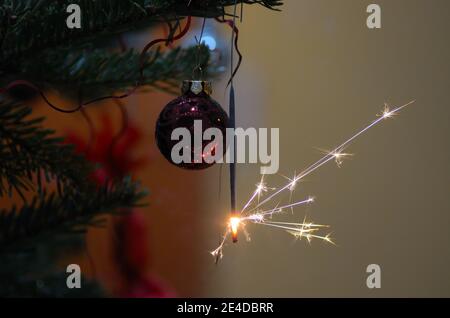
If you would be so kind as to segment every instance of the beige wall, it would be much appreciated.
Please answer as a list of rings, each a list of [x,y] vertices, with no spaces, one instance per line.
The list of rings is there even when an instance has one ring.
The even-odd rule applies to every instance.
[[[339,169],[330,164],[306,179],[297,192],[297,199],[309,194],[317,195],[317,203],[307,209],[297,209],[297,218],[287,216],[293,221],[301,220],[306,212],[314,221],[331,225],[337,247],[320,242],[295,242],[288,234],[259,227],[250,227],[253,242],[227,246],[224,260],[216,267],[206,252],[216,245],[227,210],[227,191],[223,190],[221,200],[217,201],[218,168],[212,169],[207,176],[210,181],[202,186],[208,196],[203,209],[203,239],[197,242],[199,249],[204,250],[202,282],[205,296],[446,296],[450,296],[450,202],[449,198],[450,154],[448,139],[450,135],[449,74],[450,67],[449,20],[450,2],[446,0],[397,0],[393,1],[327,0],[287,0],[282,13],[275,13],[253,6],[247,8],[241,30],[240,43],[245,60],[237,79],[238,123],[243,126],[279,127],[281,132],[281,174],[292,175],[320,157],[315,147],[331,148],[373,119],[385,101],[397,105],[415,99],[416,103],[396,118],[372,130],[361,138],[348,150],[356,154]],[[239,201],[243,204],[258,180],[258,166],[239,166]],[[366,7],[372,1],[382,6],[382,30],[372,31],[365,26]],[[382,267],[382,289],[369,291],[365,286],[365,267],[373,262]],[[280,176],[268,180],[280,185],[283,180]],[[216,96],[223,101],[223,90],[218,89]],[[227,176],[224,168],[224,188]]]

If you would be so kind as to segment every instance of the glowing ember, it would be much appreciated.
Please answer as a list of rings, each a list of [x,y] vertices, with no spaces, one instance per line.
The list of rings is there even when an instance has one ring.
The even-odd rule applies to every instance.
[[[229,225],[233,240],[233,242],[237,242],[237,237],[239,226],[241,222],[241,219],[238,217],[231,217],[229,221]]]

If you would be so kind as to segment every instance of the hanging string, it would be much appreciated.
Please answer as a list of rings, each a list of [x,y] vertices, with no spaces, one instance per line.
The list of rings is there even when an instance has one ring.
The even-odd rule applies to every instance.
[[[233,70],[233,66],[230,68],[234,71],[232,73],[226,87],[230,86],[232,80],[236,74],[240,67],[242,62],[243,57],[239,49],[238,44],[239,34],[239,30],[236,25],[235,22],[235,18],[234,20],[228,19],[226,19],[222,17],[221,18],[217,17],[215,20],[221,23],[225,23],[231,27],[233,32],[234,38],[234,40],[232,40],[232,46],[234,45],[234,49],[232,48],[232,59],[234,58],[233,55],[234,51],[238,54],[238,61],[234,70]]]
[[[165,42],[167,46],[172,43],[172,42],[180,39],[186,35],[190,28],[192,19],[190,15],[189,17],[188,15],[186,24],[184,28],[180,31],[178,35],[170,35],[173,32],[170,32],[169,36],[165,38],[156,39],[147,44],[143,49],[140,56],[141,64],[140,70],[141,76],[141,80],[144,79],[144,67],[146,60],[146,56],[145,56],[148,50],[155,45],[162,42]],[[178,20],[176,28],[181,25],[180,24]]]
[[[203,37],[205,27],[206,23],[206,16],[203,20],[200,35],[198,39],[196,35],[195,38],[197,45],[196,60],[197,64],[193,70],[192,75],[193,79],[197,78],[196,77],[196,73],[198,70],[200,74],[199,79],[202,80],[203,78],[203,73],[202,64],[200,59],[201,55],[201,45]]]

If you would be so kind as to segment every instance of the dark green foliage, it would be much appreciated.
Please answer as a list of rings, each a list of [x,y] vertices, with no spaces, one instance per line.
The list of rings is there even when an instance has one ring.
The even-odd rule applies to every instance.
[[[11,195],[14,189],[20,194],[24,191],[30,191],[36,189],[41,193],[43,184],[54,180],[61,195],[71,193],[86,183],[85,178],[91,170],[90,165],[81,156],[74,154],[74,146],[62,144],[63,139],[52,137],[53,131],[40,127],[43,118],[29,119],[25,118],[31,113],[31,108],[9,101],[0,101],[0,196],[7,194]]]
[[[39,240],[52,239],[55,234],[67,235],[84,233],[87,227],[99,225],[96,217],[104,213],[111,213],[121,208],[130,208],[138,205],[140,199],[144,197],[146,193],[139,190],[137,185],[126,178],[125,180],[94,188],[86,189],[82,192],[76,192],[70,195],[60,196],[53,194],[47,195],[43,194],[36,197],[30,203],[26,203],[20,208],[4,209],[0,210],[0,253],[7,252],[10,247],[15,248],[25,242],[20,250],[25,251],[27,243],[35,243]]]
[[[89,178],[93,168],[82,156],[75,154],[73,146],[61,144],[62,139],[53,137],[52,131],[44,129],[39,125],[43,119],[30,119],[26,116],[31,112],[30,108],[9,102],[0,103],[0,174],[2,195],[14,189],[18,191],[31,190],[36,186],[38,191],[31,203],[25,201],[22,208],[0,209],[0,254],[5,246],[16,244],[22,240],[31,237],[36,242],[36,236],[43,234],[51,234],[53,228],[67,235],[74,232],[79,232],[92,223],[95,216],[101,213],[113,211],[122,207],[134,207],[143,196],[143,192],[138,189],[136,184],[127,179],[117,182],[108,182],[102,186],[98,186]],[[50,181],[55,181],[57,193],[46,194],[45,189]],[[45,181],[41,179],[41,174],[45,176]]]
[[[97,96],[134,86],[140,79],[140,53],[133,50],[129,50],[125,52],[109,52],[105,50],[94,49],[96,50],[68,51],[64,54],[58,51],[50,51],[36,56],[17,65],[18,73],[22,73],[24,78],[32,78],[34,83],[63,89],[73,89],[73,87],[82,87],[84,96],[88,90],[95,91]],[[146,62],[143,66],[144,70],[144,76],[142,84],[158,89],[173,89],[179,86],[181,81],[192,77],[192,68],[198,63],[209,72],[206,76],[215,74],[214,66],[208,68],[209,50],[204,45],[199,48],[195,47],[186,49],[176,48],[163,53],[158,49],[147,54]]]
[[[106,296],[105,292],[96,282],[88,280],[81,276],[81,289],[67,289],[66,280],[69,274],[64,272],[54,271],[43,276],[42,274],[36,276],[30,275],[24,275],[23,277],[9,276],[0,277],[2,281],[2,287],[0,290],[0,297],[31,297],[48,298],[52,297],[65,298],[83,298],[90,297],[88,298],[104,297]]]
[[[179,17],[188,15],[213,17],[225,15],[224,7],[234,4],[234,0],[96,0],[63,0],[59,1],[49,0],[4,0],[0,16],[3,28],[0,41],[2,49],[0,55],[0,65],[6,65],[11,58],[15,59],[32,54],[43,49],[54,49],[60,47],[70,47],[91,41],[97,41],[102,37],[108,36],[150,25],[156,22],[174,21]],[[82,20],[83,28],[69,30],[66,26],[66,19],[68,15],[65,11],[68,5],[73,3],[79,4],[82,9]],[[275,8],[281,4],[281,0],[238,0],[238,3],[260,4],[268,8]]]
[[[81,289],[69,289],[66,285],[66,281],[68,274],[64,272],[52,272],[45,276],[37,278],[32,276],[21,278],[17,280],[15,278],[7,277],[3,278],[4,285],[0,291],[0,297],[19,297],[60,298],[95,298],[107,296],[104,290],[95,282],[85,279],[81,275]]]
[[[75,154],[72,146],[61,144],[62,139],[53,137],[51,131],[39,127],[43,119],[29,119],[27,115],[31,112],[30,108],[11,102],[2,102],[0,106],[0,170],[2,195],[14,189],[20,192],[37,188],[37,192],[30,202],[24,201],[21,207],[0,208],[0,279],[1,283],[0,296],[43,297],[103,296],[103,292],[94,282],[84,281],[82,290],[69,290],[65,284],[67,274],[63,272],[59,273],[56,266],[57,259],[64,253],[77,253],[84,248],[83,236],[88,226],[98,226],[102,224],[101,214],[119,212],[126,208],[136,207],[145,195],[138,185],[127,178],[121,181],[109,182],[102,186],[98,186],[90,181],[89,175],[92,171],[92,166],[81,156]],[[55,192],[46,191],[49,181],[53,181],[57,184]],[[45,174],[44,180],[39,179],[40,174]]]

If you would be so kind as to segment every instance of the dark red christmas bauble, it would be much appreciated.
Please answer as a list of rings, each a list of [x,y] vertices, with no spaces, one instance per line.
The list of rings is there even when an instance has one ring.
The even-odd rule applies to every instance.
[[[208,168],[215,163],[206,162],[204,158],[208,155],[215,155],[215,151],[223,150],[221,155],[225,154],[226,146],[226,130],[228,122],[228,117],[226,113],[218,103],[210,97],[211,91],[211,83],[204,81],[184,81],[182,88],[182,95],[167,104],[160,114],[156,126],[156,131],[155,133],[157,144],[161,152],[168,161],[177,166],[182,168],[196,170]],[[178,128],[184,128],[184,131],[189,131],[190,143],[181,150],[185,155],[189,154],[189,160],[184,160],[181,162],[174,162],[172,155],[172,151],[173,147],[180,143],[180,140],[172,140],[172,132]],[[212,148],[210,146],[212,141],[203,139],[203,133],[210,128],[217,128],[221,131],[222,140],[214,140],[222,143],[222,147]],[[198,136],[199,128],[199,121],[201,121],[201,136]],[[200,144],[194,139],[201,140],[201,149],[195,147]],[[195,130],[195,121],[197,125]],[[197,136],[193,133],[197,132]]]

